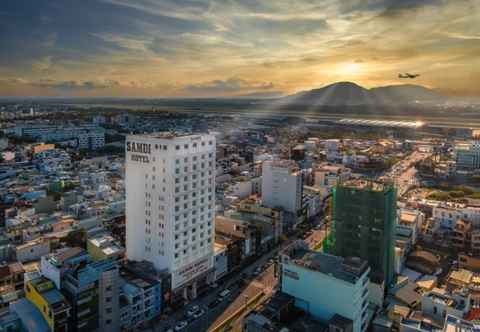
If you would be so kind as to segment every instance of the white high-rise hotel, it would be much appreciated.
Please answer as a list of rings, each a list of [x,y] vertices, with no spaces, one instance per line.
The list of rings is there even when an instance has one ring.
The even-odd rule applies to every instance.
[[[215,137],[210,135],[199,135],[181,136],[169,133],[155,135],[128,135],[126,143],[126,238],[127,256],[129,260],[140,261],[144,260],[152,262],[157,270],[167,270],[171,275],[171,289],[176,293],[181,292],[185,298],[195,298],[198,283],[206,282],[206,278],[213,268],[214,219],[215,199]]]

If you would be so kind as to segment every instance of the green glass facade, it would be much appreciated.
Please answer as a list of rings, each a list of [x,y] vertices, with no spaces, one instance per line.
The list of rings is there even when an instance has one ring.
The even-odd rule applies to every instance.
[[[390,285],[394,278],[394,239],[397,195],[395,187],[389,184],[368,183],[360,185],[347,183],[336,187],[333,192],[333,226],[328,245],[329,251],[336,255],[344,257],[355,256],[368,261],[371,268],[370,280],[378,283],[384,280],[386,285]]]

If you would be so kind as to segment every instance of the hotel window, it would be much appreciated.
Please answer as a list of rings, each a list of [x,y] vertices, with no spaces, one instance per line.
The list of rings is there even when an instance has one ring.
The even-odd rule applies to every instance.
[[[184,147],[186,149],[190,148],[189,147],[188,144],[185,144]]]
[[[176,145],[176,150],[180,150],[180,146],[178,145]]]

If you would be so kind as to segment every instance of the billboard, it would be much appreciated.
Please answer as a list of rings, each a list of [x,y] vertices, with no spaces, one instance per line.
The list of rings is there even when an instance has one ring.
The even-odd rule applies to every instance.
[[[212,256],[208,256],[202,258],[183,267],[177,270],[172,272],[172,288],[173,290],[187,283],[193,279],[209,271],[212,267]]]

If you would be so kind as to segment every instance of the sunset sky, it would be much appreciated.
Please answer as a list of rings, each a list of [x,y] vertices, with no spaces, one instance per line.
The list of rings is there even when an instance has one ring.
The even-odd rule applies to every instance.
[[[287,94],[322,86],[338,81],[352,81],[366,87],[394,84],[413,83],[437,89],[448,95],[480,96],[480,0],[340,0],[79,0],[1,0],[0,5],[0,96],[107,96],[136,97],[268,95]],[[415,80],[398,79],[397,75],[404,72],[421,73]]]

